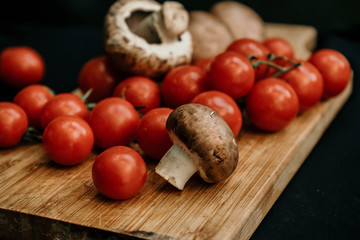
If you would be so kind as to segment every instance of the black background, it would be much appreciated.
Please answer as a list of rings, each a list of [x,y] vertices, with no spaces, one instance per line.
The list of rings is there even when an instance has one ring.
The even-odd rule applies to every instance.
[[[360,57],[360,1],[338,0],[308,0],[296,1],[274,0],[270,1],[249,0],[241,2],[253,8],[266,22],[292,23],[315,26],[319,33],[318,48],[331,48],[342,52],[349,60],[354,71],[354,88],[352,96],[329,127],[304,163],[253,235],[253,239],[360,239],[360,209],[360,113],[359,81]],[[92,57],[102,55],[102,26],[104,17],[109,7],[115,1],[105,0],[62,0],[6,1],[2,0],[0,7],[0,50],[8,46],[27,45],[35,48],[42,54],[46,63],[46,74],[44,82],[58,92],[70,91],[76,88],[78,74],[83,64]],[[188,10],[208,10],[215,1],[190,1],[181,1]],[[16,91],[0,83],[0,100],[11,100]]]

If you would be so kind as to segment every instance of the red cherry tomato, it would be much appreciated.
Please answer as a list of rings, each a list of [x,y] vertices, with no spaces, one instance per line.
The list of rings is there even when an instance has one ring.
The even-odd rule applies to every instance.
[[[209,71],[211,63],[213,59],[213,57],[207,57],[209,58],[204,58],[199,60],[194,63],[194,65],[199,67],[206,71],[207,72]]]
[[[125,146],[114,146],[101,153],[96,159],[93,165],[92,172],[93,183],[100,193],[109,198],[117,200],[122,200],[130,198],[138,194],[146,182],[147,174],[146,164],[140,155],[134,150]]]
[[[299,99],[300,111],[303,112],[314,105],[319,102],[323,94],[324,85],[322,76],[318,70],[310,63],[306,61],[302,61],[300,66],[286,73],[280,77],[288,82],[292,86],[296,93]]]
[[[144,114],[150,110],[156,108],[160,106],[160,89],[156,82],[146,77],[137,76],[128,78],[121,82],[117,85],[113,94],[114,97],[120,97],[124,96],[124,98],[136,107],[144,107],[139,110],[140,113]]]
[[[267,57],[270,52],[264,45],[256,40],[247,38],[242,38],[234,41],[230,44],[226,50],[229,51],[234,51],[242,54],[246,56],[247,57],[252,56],[256,56],[254,57],[258,58],[251,61],[262,60],[267,60]],[[266,72],[267,66],[264,64],[260,64],[259,67],[254,68],[255,72],[255,76],[256,80],[264,78]]]
[[[49,88],[43,85],[38,84],[34,84],[24,88],[16,94],[14,98],[14,102],[23,108],[27,115],[29,120],[29,126],[33,127],[37,129],[41,129],[41,123],[40,119],[42,110],[44,106],[53,96]]]
[[[28,120],[27,116],[25,112],[21,107],[14,103],[8,102],[0,102],[0,147],[5,148],[14,146],[20,142],[22,137],[26,131],[28,126]]]
[[[37,51],[32,48],[24,46],[18,46],[16,47],[10,47],[6,48],[1,52],[0,59],[0,78],[6,83],[10,86],[17,88],[22,88],[31,84],[38,83],[42,80],[45,72],[45,64],[43,59]]]
[[[89,121],[90,126],[93,130],[95,137],[95,144],[101,148],[107,148],[118,145],[129,145],[134,138],[136,134],[136,130],[140,117],[138,113],[135,109],[132,104],[125,100],[117,97],[109,97],[111,98],[106,98],[99,102],[93,109],[90,114]]]
[[[286,127],[297,115],[299,111],[299,100],[293,88],[288,83],[281,79],[273,78],[268,78],[258,81],[254,86],[254,87],[247,97],[246,102],[246,108],[249,118],[254,125],[260,129],[267,131],[277,131]]]
[[[235,51],[245,55],[246,56],[254,56],[260,59],[266,59],[270,51],[261,43],[256,40],[248,38],[242,38],[234,41],[228,46],[226,50],[229,51]]]
[[[329,49],[321,49],[312,54],[309,60],[320,72],[323,78],[324,82],[324,97],[327,98],[335,96],[341,93],[345,89],[348,84],[350,80],[351,74],[351,68],[350,64],[344,55],[339,52],[335,50]]]
[[[94,145],[94,136],[92,131],[88,123],[84,120],[78,117],[74,116],[62,116],[55,119],[48,124],[44,131],[43,138],[43,144],[45,151],[51,160],[61,165],[66,165],[68,166],[75,165],[83,161],[88,157],[92,150]]]
[[[41,118],[41,125],[43,129],[48,125],[51,121],[60,116],[68,115],[75,116],[79,117],[87,121],[89,114],[87,107],[80,97],[76,96],[75,94],[69,93],[62,93],[56,95],[47,102],[44,106],[42,110],[40,120]]]
[[[165,106],[172,108],[175,108],[179,106],[190,102],[192,98],[201,92],[205,91],[205,84],[206,72],[201,68],[196,66],[190,65],[184,65],[179,67],[172,69],[165,77],[162,84],[161,90],[163,97]]]
[[[277,37],[271,37],[273,38],[268,38],[263,41],[262,44],[269,49],[270,52],[276,57],[284,57],[284,58],[275,60],[272,62],[277,65],[284,67],[289,65],[289,63],[285,58],[290,59],[291,60],[295,60],[295,53],[293,48],[290,43],[283,38]],[[267,66],[266,73],[266,77],[271,77],[276,73],[279,71],[274,68],[269,66]]]
[[[85,93],[92,88],[92,92],[87,100],[90,102],[97,102],[107,97],[111,96],[116,85],[120,80],[120,75],[111,64],[109,60],[104,56],[100,56],[89,60],[82,68],[79,75],[78,80],[78,84],[83,93]]]
[[[211,57],[207,58],[201,59],[195,62],[194,65],[203,69],[206,73],[205,80],[204,79],[205,85],[205,89],[209,89],[209,86],[207,85],[209,82],[209,80],[208,80],[210,67],[213,59],[213,57]]]
[[[292,59],[295,57],[294,50],[290,43],[283,38],[277,37],[271,37],[273,38],[268,38],[263,41],[262,44],[272,53],[276,56],[281,56],[286,57],[290,59]]]
[[[209,76],[207,86],[212,90],[216,90],[227,93],[229,95],[233,98],[236,99],[243,97],[251,90],[253,86],[255,81],[255,77],[254,70],[251,64],[244,55],[233,51],[229,51],[220,54],[215,57],[210,67]]]
[[[235,100],[225,93],[218,91],[208,91],[201,93],[194,98],[193,98],[191,102],[201,104],[207,106],[211,108],[215,111],[225,120],[232,130],[234,134],[234,136],[238,136],[242,126],[242,115],[240,109]]]
[[[168,117],[173,110],[169,108],[155,108],[146,113],[141,119],[138,126],[136,135],[137,141],[140,147],[146,155],[159,161],[163,156],[170,148],[173,144],[168,135],[166,127],[166,122]]]

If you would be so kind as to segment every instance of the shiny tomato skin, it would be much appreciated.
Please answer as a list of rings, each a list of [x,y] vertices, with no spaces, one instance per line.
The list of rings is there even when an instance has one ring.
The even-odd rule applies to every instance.
[[[93,182],[98,191],[105,196],[111,199],[118,200],[123,200],[128,199],[138,194],[146,182],[147,174],[146,164],[141,156],[134,150],[125,146],[114,146],[103,151],[96,159],[92,168],[92,176]]]
[[[79,74],[78,79],[78,84],[83,93],[85,93],[92,88],[92,92],[87,100],[89,102],[97,102],[107,97],[111,96],[117,83],[120,81],[121,77],[120,75],[111,64],[107,57],[103,56],[99,56],[91,59],[86,62],[82,68]]]
[[[237,99],[246,96],[253,86],[255,81],[255,75],[254,70],[251,64],[244,55],[236,52],[231,51],[227,51],[216,56],[212,62],[209,73],[208,83],[206,84],[209,88],[209,90],[215,90],[219,91],[224,92],[232,97],[232,98]]]
[[[239,107],[233,98],[225,93],[218,91],[206,91],[201,93],[192,99],[191,103],[196,103],[201,104],[207,106],[211,108],[219,114],[227,123],[233,131],[235,137],[237,137],[241,129],[242,125],[242,115]]]
[[[318,69],[314,67],[311,63],[306,61],[302,61],[300,66],[284,74],[280,78],[285,80],[292,86],[296,93],[299,99],[300,109],[300,113],[305,111],[316,104],[316,103],[320,101],[323,95],[324,87],[323,79]]]
[[[246,56],[247,57],[252,56],[256,56],[254,57],[258,58],[251,61],[262,60],[266,61],[267,57],[270,52],[262,43],[256,40],[248,38],[241,38],[234,41],[227,47],[226,51],[234,51],[242,54]],[[265,64],[262,64],[258,67],[254,67],[255,73],[255,77],[257,80],[261,79],[265,76],[267,67]]]
[[[250,121],[258,128],[267,131],[278,131],[286,127],[297,115],[299,111],[299,101],[295,91],[288,83],[281,79],[273,78],[267,78],[257,82],[252,90],[247,97],[246,102],[246,108]]]
[[[102,100],[94,107],[90,113],[89,119],[89,123],[94,132],[95,140],[95,144],[99,147],[103,149],[118,145],[129,145],[134,138],[136,134],[136,130],[140,117],[138,113],[135,109],[131,103],[123,99],[116,97],[110,97]]]
[[[55,119],[48,124],[44,131],[43,136],[43,144],[45,151],[51,160],[61,165],[70,166],[78,164],[85,160],[88,157],[92,150],[94,145],[94,136],[92,130],[89,125],[86,121],[78,117],[74,116],[62,116]]]
[[[341,93],[345,89],[348,84],[350,80],[352,70],[350,64],[345,56],[339,52],[335,50],[329,49],[320,49],[312,54],[312,55],[308,61],[312,63],[320,72],[323,78],[324,82],[324,97],[329,98],[337,95]]]
[[[146,113],[141,119],[138,126],[136,136],[137,141],[139,146],[146,155],[156,160],[160,160],[173,144],[168,135],[166,127],[166,122],[170,113],[174,110],[169,108],[162,107],[153,109]]]
[[[74,94],[70,93],[61,93],[56,95],[47,102],[44,106],[41,113],[40,119],[43,130],[51,121],[60,116],[68,115],[75,116],[79,117],[87,121],[89,114],[87,107],[80,97]]]
[[[164,79],[161,87],[161,91],[163,98],[165,106],[173,109],[179,106],[190,102],[192,98],[201,92],[205,91],[205,87],[206,71],[199,67],[191,65],[183,65],[173,69],[166,75]]]
[[[6,48],[1,52],[0,59],[0,79],[1,79],[10,86],[16,88],[22,88],[31,84],[38,83],[43,79],[45,72],[45,64],[43,59],[41,55],[34,49],[30,47],[26,46],[18,46],[14,47],[10,47]]]
[[[292,59],[295,57],[294,49],[293,48],[289,42],[283,38],[279,37],[272,37],[264,40],[262,43],[270,52],[276,56],[282,56],[287,58]]]
[[[37,129],[41,129],[41,121],[40,119],[42,110],[45,105],[53,96],[51,90],[47,87],[43,85],[37,84],[33,84],[24,88],[17,93],[14,98],[14,102],[23,108],[27,115],[29,120],[29,126],[33,127]]]
[[[14,103],[10,102],[0,102],[0,147],[5,148],[12,147],[16,145],[21,141],[22,137],[26,131],[28,126],[28,120],[27,116],[25,112],[21,107]]]
[[[138,76],[133,76],[135,77],[130,77],[120,82],[116,87],[113,94],[114,97],[123,97],[132,104],[136,107],[144,107],[139,110],[140,113],[144,114],[150,110],[159,107],[161,100],[160,89],[157,83],[151,79],[146,77]]]

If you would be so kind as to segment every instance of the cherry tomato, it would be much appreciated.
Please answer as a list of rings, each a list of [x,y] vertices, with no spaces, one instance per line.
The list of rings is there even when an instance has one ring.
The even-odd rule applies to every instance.
[[[163,97],[165,106],[172,108],[175,108],[179,106],[190,102],[192,98],[201,92],[205,91],[205,84],[206,72],[201,68],[196,66],[190,65],[182,65],[184,66],[177,67],[171,70],[165,77],[162,84],[161,90]]]
[[[129,145],[134,138],[135,138],[137,125],[140,119],[140,116],[131,103],[123,99],[116,97],[109,97],[111,98],[106,98],[99,102],[93,109],[90,114],[89,121],[90,126],[93,130],[95,137],[95,144],[101,148],[107,148],[118,145]]]
[[[31,84],[38,83],[42,80],[45,72],[45,64],[43,59],[37,51],[32,48],[25,46],[18,46],[16,47],[10,47],[6,48],[1,52],[0,59],[0,78],[6,83],[10,86],[17,88],[22,88]]]
[[[61,165],[66,165],[68,166],[75,165],[83,161],[88,157],[92,150],[94,145],[94,136],[92,131],[88,123],[84,120],[78,117],[74,116],[60,116],[49,123],[45,129],[43,135],[43,144],[45,151],[51,160]]]
[[[86,104],[81,100],[81,98],[71,93],[61,93],[56,95],[47,102],[44,106],[41,113],[40,119],[43,130],[51,121],[60,116],[66,115],[77,116],[87,121],[89,114]]]
[[[92,92],[87,100],[90,102],[97,102],[107,97],[111,96],[117,83],[120,81],[120,75],[111,64],[109,60],[104,56],[100,56],[89,60],[82,68],[79,75],[78,80],[78,84],[83,93],[85,93],[92,88]]]
[[[273,61],[274,64],[284,67],[289,65],[289,62],[285,60],[289,59],[294,61],[295,59],[295,55],[294,50],[290,43],[283,38],[277,37],[271,37],[273,38],[268,38],[263,41],[262,44],[269,49],[270,52],[276,57],[283,57],[282,59],[278,59]],[[266,73],[266,77],[270,77],[277,73],[279,71],[273,67],[267,66]]]
[[[264,45],[256,40],[247,38],[242,38],[234,41],[230,44],[226,50],[229,51],[234,51],[242,54],[246,56],[246,57],[253,56],[257,58],[251,61],[262,60],[266,61],[267,57],[270,52]],[[266,71],[267,67],[268,66],[264,64],[260,64],[259,67],[254,68],[255,72],[255,76],[256,80],[264,78]]]
[[[201,59],[195,62],[194,65],[203,69],[206,73],[205,80],[204,79],[205,85],[205,89],[209,89],[209,86],[207,84],[209,83],[209,79],[208,81],[210,67],[213,59],[213,57],[209,57],[207,58]]]
[[[199,60],[194,63],[194,65],[199,67],[206,71],[207,72],[209,71],[211,63],[213,59],[213,57],[207,57],[209,58],[204,58]]]
[[[233,51],[229,51],[220,54],[215,57],[210,67],[209,76],[207,86],[212,90],[216,90],[224,92],[231,96],[232,98],[236,99],[246,96],[253,86],[255,81],[255,77],[254,70],[251,64],[244,55]]]
[[[309,60],[320,72],[323,78],[324,82],[324,97],[327,98],[335,96],[341,93],[346,87],[350,80],[351,74],[351,68],[350,64],[344,55],[339,52],[335,50],[329,49],[321,49],[312,54]]]
[[[150,157],[155,159],[160,160],[163,156],[170,148],[173,144],[168,135],[166,127],[166,122],[168,117],[173,110],[169,108],[155,108],[146,113],[141,119],[138,126],[136,136],[139,145],[143,152]]]
[[[281,79],[273,78],[267,78],[257,82],[252,90],[247,97],[246,102],[246,108],[249,118],[254,125],[260,129],[267,131],[277,131],[286,127],[297,115],[299,111],[299,101],[295,91],[288,83]]]
[[[136,107],[144,107],[139,110],[140,113],[144,114],[150,110],[156,108],[160,106],[160,89],[156,82],[146,77],[137,76],[128,78],[121,82],[117,85],[113,94],[114,97],[120,97],[124,96],[124,98]]]
[[[14,98],[14,102],[23,108],[26,113],[28,117],[29,122],[29,126],[33,127],[37,129],[41,129],[41,123],[40,119],[42,110],[44,106],[53,96],[49,88],[43,85],[38,84],[34,84],[26,87],[19,91]]]
[[[271,37],[273,38],[268,38],[263,41],[262,44],[272,53],[276,56],[281,56],[286,57],[290,59],[292,59],[295,57],[294,50],[290,43],[283,38],[277,37]]]
[[[300,111],[303,112],[314,105],[319,102],[323,94],[324,85],[322,76],[318,70],[310,63],[306,61],[302,61],[300,66],[286,73],[280,77],[288,82],[292,86],[296,93],[299,99]]]
[[[207,106],[211,108],[215,111],[225,120],[232,130],[234,134],[234,136],[238,136],[242,126],[242,115],[239,107],[234,99],[225,93],[218,91],[206,91],[201,93],[194,98],[193,98],[191,102],[201,104]]]
[[[27,129],[28,125],[28,120],[27,116],[25,112],[21,107],[14,103],[8,102],[0,102],[0,147],[5,148],[14,146],[20,142],[23,136]]]
[[[119,200],[129,199],[139,193],[146,181],[147,173],[146,165],[142,157],[134,150],[125,146],[115,146],[107,149],[98,156],[95,161],[92,168],[92,173],[93,183],[100,193],[109,198]]]

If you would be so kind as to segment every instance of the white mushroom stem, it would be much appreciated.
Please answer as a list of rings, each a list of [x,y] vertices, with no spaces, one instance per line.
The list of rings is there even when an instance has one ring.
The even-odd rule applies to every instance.
[[[173,144],[173,145],[163,157],[158,164],[155,169],[156,173],[161,176],[171,184],[180,190],[184,190],[183,189],[186,183],[191,177],[193,175],[198,171],[198,169],[191,156],[184,148],[177,144]]]
[[[176,40],[179,36],[187,30],[189,21],[189,15],[188,13],[181,3],[173,1],[165,1],[162,6],[161,10],[157,12],[154,12],[147,17],[141,22],[139,24],[134,31],[135,34],[145,39],[150,43],[154,43],[169,42]]]

